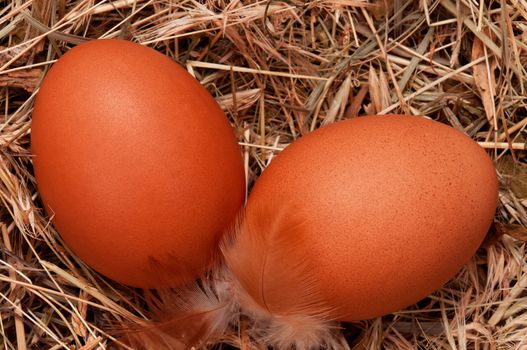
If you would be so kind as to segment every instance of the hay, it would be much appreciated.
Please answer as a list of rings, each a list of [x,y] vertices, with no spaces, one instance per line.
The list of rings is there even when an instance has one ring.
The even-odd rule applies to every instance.
[[[343,348],[364,349],[527,349],[527,265],[525,248],[527,217],[526,113],[527,3],[519,0],[484,1],[452,0],[386,1],[371,0],[265,1],[71,0],[0,0],[0,233],[0,349],[106,349],[113,340],[103,326],[111,322],[142,318],[146,313],[142,292],[105,280],[84,265],[65,247],[42,211],[31,169],[31,156],[28,150],[32,106],[42,75],[67,48],[91,38],[126,38],[154,48],[183,64],[210,91],[230,117],[243,150],[250,185],[281,149],[297,138],[325,124],[363,114],[403,112],[428,115],[465,132],[489,150],[498,167],[501,186],[497,225],[479,252],[447,286],[408,309],[379,319],[343,325]],[[224,338],[236,347],[253,349],[249,339],[235,331]]]

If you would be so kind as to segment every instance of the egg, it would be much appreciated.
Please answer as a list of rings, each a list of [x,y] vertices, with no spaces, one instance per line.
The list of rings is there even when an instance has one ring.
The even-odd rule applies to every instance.
[[[295,141],[274,159],[258,180],[249,197],[243,221],[237,234],[224,249],[229,267],[252,302],[245,302],[245,308],[275,315],[315,315],[323,318],[348,321],[369,319],[399,310],[420,300],[439,288],[459,271],[480,246],[493,219],[498,199],[497,179],[494,166],[484,150],[466,135],[441,123],[414,116],[365,116],[336,123],[319,129]],[[297,317],[289,327],[300,322]],[[304,318],[301,323],[312,322]]]
[[[95,40],[75,47],[59,58],[46,75],[36,98],[32,119],[31,146],[36,181],[44,207],[67,246],[86,263],[102,274],[114,280],[131,286],[147,288],[161,287],[193,279],[207,270],[222,233],[229,225],[245,200],[245,178],[241,153],[228,119],[205,88],[174,61],[150,48],[123,40]]]

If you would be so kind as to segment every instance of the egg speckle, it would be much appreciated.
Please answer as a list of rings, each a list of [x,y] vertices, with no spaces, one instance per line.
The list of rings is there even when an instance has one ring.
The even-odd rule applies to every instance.
[[[232,130],[225,115],[207,91],[179,65],[167,57],[149,48],[122,40],[94,40],[71,49],[54,64],[45,78],[36,99],[33,115],[31,141],[37,185],[45,208],[61,236],[74,253],[99,272],[119,282],[140,287],[157,287],[197,277],[206,270],[222,232],[230,223],[244,202],[245,182],[242,158]]]

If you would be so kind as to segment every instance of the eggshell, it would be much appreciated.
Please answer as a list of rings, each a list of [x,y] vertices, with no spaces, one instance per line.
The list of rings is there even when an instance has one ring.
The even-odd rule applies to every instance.
[[[328,317],[343,320],[362,320],[396,311],[416,302],[440,287],[458,272],[481,244],[493,219],[498,197],[497,180],[493,164],[484,150],[467,136],[446,125],[419,117],[405,116],[367,116],[336,123],[313,132],[292,144],[276,157],[257,182],[249,198],[244,224],[237,248],[246,263],[231,266],[245,288],[259,304],[276,314],[328,310]],[[255,251],[254,246],[265,247]]]
[[[119,282],[140,287],[159,287],[197,277],[206,269],[222,232],[232,220],[244,201],[245,181],[241,154],[232,130],[225,115],[207,91],[179,65],[167,57],[153,50],[131,42],[116,40],[95,40],[71,49],[54,64],[45,78],[38,93],[33,114],[31,141],[36,179],[44,207],[64,240],[74,253],[99,272]]]

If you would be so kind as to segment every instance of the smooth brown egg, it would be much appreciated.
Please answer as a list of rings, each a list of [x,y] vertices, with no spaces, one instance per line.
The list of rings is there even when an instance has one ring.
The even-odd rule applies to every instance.
[[[38,93],[33,114],[31,141],[37,185],[45,208],[61,236],[74,253],[99,272],[119,282],[138,287],[159,287],[195,278],[206,270],[222,232],[231,222],[244,201],[245,181],[241,154],[232,130],[225,115],[207,91],[179,65],[167,57],[149,48],[122,40],[94,40],[71,49],[54,64],[45,78]]]
[[[493,164],[484,150],[467,136],[441,123],[414,116],[367,116],[336,123],[311,133],[288,146],[262,174],[249,197],[244,222],[228,262],[243,287],[260,306],[277,315],[313,313],[340,320],[362,320],[396,311],[418,301],[440,287],[458,272],[479,247],[493,219],[498,197],[497,179]]]

